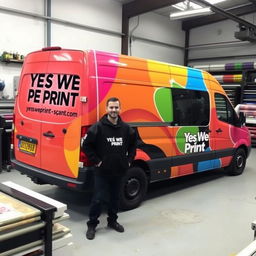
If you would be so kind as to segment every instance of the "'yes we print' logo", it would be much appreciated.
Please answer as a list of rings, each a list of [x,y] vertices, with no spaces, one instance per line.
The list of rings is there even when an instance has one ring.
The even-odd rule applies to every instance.
[[[121,137],[109,137],[111,138],[107,138],[107,142],[110,143],[111,146],[122,146],[123,142],[123,138]]]

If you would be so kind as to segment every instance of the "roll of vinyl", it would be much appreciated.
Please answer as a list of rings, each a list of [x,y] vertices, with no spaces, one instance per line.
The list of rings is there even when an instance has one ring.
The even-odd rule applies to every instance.
[[[223,75],[216,75],[214,76],[218,82],[223,83],[240,83],[242,80],[242,74],[227,74]]]
[[[237,62],[239,63],[234,63],[218,64],[202,65],[198,65],[192,66],[195,68],[200,69],[211,72],[216,71],[232,71],[250,69],[256,69],[256,62]]]

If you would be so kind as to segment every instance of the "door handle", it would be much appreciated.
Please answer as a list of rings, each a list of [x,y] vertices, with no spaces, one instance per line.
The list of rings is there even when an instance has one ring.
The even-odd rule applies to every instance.
[[[49,131],[42,134],[46,137],[54,138],[56,136],[51,132]]]
[[[215,131],[218,133],[222,132],[222,130],[223,129],[219,128]]]

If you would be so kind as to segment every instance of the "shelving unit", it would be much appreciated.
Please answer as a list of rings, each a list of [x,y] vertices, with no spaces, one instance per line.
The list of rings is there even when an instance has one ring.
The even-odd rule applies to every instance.
[[[11,167],[10,156],[11,138],[13,119],[13,113],[9,111],[10,112],[6,111],[4,112],[0,111],[0,174],[5,168],[5,170],[10,171]]]
[[[246,116],[246,125],[250,131],[251,135],[252,142],[252,146],[256,146],[256,70],[254,69],[251,69],[243,71],[243,90],[241,94],[241,103],[246,105],[245,109],[244,107],[244,112]]]
[[[239,72],[235,72],[232,74],[231,75],[229,71],[228,74],[223,74],[223,72],[220,73],[219,71],[215,72],[212,72],[212,74],[218,81],[222,86],[233,105],[234,106],[235,106],[239,103],[241,91],[242,74]]]
[[[194,66],[194,68],[202,69],[212,74],[220,83],[235,107],[238,104],[247,104],[243,106],[243,111],[246,116],[246,125],[250,131],[251,135],[252,142],[252,146],[256,146],[256,62],[246,62],[242,63],[232,63],[212,65],[202,65]]]
[[[11,60],[1,60],[0,62],[2,63],[9,64],[7,63],[12,63],[23,64],[23,60],[9,59]]]
[[[243,71],[243,91],[241,95],[241,103],[246,104],[256,104],[256,70],[252,69],[254,70],[247,70]]]
[[[14,100],[0,100],[0,111],[5,110],[13,110],[14,106]]]
[[[197,65],[193,67],[196,68],[201,69],[207,71],[213,75],[219,82],[222,86],[223,88],[226,92],[230,100],[234,106],[241,103],[240,95],[241,95],[243,88],[243,70],[250,68],[254,68],[254,64],[255,63],[252,62],[248,63],[231,63],[223,64],[201,65]]]

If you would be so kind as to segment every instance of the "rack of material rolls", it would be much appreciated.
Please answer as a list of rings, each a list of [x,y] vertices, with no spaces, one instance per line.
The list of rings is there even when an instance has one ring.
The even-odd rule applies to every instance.
[[[3,169],[7,169],[5,170],[9,171],[11,170],[10,153],[11,137],[12,130],[13,116],[12,112],[4,111],[0,111],[0,173]]]
[[[73,245],[71,232],[68,228],[60,224],[59,222],[68,218],[70,216],[64,211],[68,208],[66,205],[43,195],[28,189],[10,181],[7,181],[0,184],[0,244],[0,256],[23,256],[27,255],[64,256],[72,256]]]
[[[237,63],[216,64],[202,65],[195,65],[194,67],[196,68],[205,70],[209,72],[216,77],[216,78],[222,85],[224,89],[227,93],[231,101],[232,103],[233,101],[234,106],[243,102],[243,92],[244,88],[246,85],[246,72],[250,70],[254,70],[255,73],[256,69],[256,62],[239,62]]]
[[[246,125],[248,128],[250,132],[251,136],[252,146],[256,146],[256,104],[240,104],[236,106],[236,111],[237,113],[242,112],[245,114],[246,118]]]
[[[225,74],[223,75],[214,75],[214,76],[222,86],[224,89],[233,105],[235,106],[239,103],[240,97],[239,97],[240,95],[242,78],[242,74]]]
[[[0,101],[0,110],[13,110],[14,108],[14,100],[8,100],[4,99]]]
[[[252,69],[253,70],[247,70],[243,72],[244,88],[241,97],[242,100],[240,101],[244,104],[256,104],[256,70]]]

